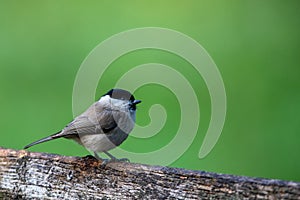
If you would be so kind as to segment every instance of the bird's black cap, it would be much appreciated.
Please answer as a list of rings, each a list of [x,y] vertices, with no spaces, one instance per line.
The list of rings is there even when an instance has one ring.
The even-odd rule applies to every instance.
[[[121,89],[111,89],[111,90],[107,92],[107,93],[103,96],[108,95],[112,98],[117,99],[130,100],[132,102],[136,101],[135,100],[134,96],[128,91]]]

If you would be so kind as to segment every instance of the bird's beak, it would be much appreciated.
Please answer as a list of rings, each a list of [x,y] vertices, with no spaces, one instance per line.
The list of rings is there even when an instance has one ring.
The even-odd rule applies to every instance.
[[[134,105],[138,104],[142,102],[141,100],[134,100],[133,103]]]

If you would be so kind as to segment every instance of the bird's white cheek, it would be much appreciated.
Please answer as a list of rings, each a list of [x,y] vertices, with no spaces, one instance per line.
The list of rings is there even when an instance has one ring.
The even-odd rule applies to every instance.
[[[133,121],[134,123],[136,120],[136,111],[130,111],[130,114],[131,118]]]
[[[132,130],[134,128],[135,122],[135,113],[127,112],[123,115],[124,116],[117,118],[119,119],[118,122],[118,128],[120,129],[127,134],[129,134]]]

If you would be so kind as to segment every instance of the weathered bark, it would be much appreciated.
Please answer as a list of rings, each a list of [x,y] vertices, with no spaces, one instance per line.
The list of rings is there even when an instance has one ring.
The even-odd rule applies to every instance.
[[[293,182],[236,176],[172,168],[119,162],[114,163],[110,163],[103,167],[99,161],[92,157],[68,157],[59,155],[40,153],[33,153],[22,150],[20,151],[0,148],[0,199],[112,199],[122,199],[126,198],[135,199],[242,199],[300,199],[300,183]]]

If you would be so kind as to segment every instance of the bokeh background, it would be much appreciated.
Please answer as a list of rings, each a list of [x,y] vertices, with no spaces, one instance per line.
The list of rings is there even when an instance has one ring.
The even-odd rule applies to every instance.
[[[296,0],[282,1],[277,0],[267,1],[252,0],[244,1],[233,0],[229,1],[216,1],[80,1],[18,1],[0,1],[0,103],[1,119],[0,146],[18,149],[31,142],[59,130],[72,120],[72,90],[77,71],[85,58],[93,48],[102,41],[115,34],[133,28],[152,26],[174,29],[192,37],[206,49],[218,66],[226,87],[228,106],[226,122],[221,136],[217,144],[210,154],[203,159],[198,159],[198,153],[208,126],[210,117],[210,97],[203,79],[194,73],[191,66],[179,57],[170,53],[157,50],[144,50],[133,52],[121,57],[112,64],[99,84],[96,96],[98,98],[115,84],[122,74],[136,65],[152,62],[162,63],[172,67],[186,76],[196,90],[201,108],[201,118],[200,127],[194,142],[181,158],[170,166],[231,174],[300,181],[300,59],[300,2]],[[179,104],[174,94],[162,86],[153,84],[141,87],[134,94],[144,102],[138,107],[137,122],[140,126],[150,124],[149,108],[156,103],[163,105],[168,113],[168,119],[163,129],[152,138],[144,139],[130,138],[120,147],[130,151],[143,152],[158,149],[172,139],[176,133],[180,119]],[[86,156],[89,152],[71,141],[61,139],[33,147],[30,151],[38,151],[77,156]]]

